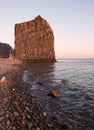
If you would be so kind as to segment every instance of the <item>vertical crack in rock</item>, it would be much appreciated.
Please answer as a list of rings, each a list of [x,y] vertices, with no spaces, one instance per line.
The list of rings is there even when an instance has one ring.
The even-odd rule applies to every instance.
[[[53,32],[48,22],[40,16],[37,16],[34,20],[22,23],[20,23],[15,25],[15,58],[22,60],[26,60],[27,62],[27,60],[33,62],[53,62],[57,61],[55,59],[54,42],[54,37]]]

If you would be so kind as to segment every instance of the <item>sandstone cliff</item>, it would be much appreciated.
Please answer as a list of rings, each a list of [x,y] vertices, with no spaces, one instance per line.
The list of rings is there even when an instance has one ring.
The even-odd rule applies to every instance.
[[[10,52],[12,49],[13,48],[9,45],[5,43],[1,43],[0,41],[0,58],[8,58],[10,54]]]
[[[47,21],[40,16],[37,16],[34,20],[18,24],[15,25],[15,57],[18,59],[24,60],[28,60],[32,62],[54,62],[55,60],[54,42],[54,37],[53,32],[50,26]]]

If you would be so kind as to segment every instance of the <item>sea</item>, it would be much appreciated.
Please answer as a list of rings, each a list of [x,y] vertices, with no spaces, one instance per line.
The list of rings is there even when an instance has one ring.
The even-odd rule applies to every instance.
[[[50,115],[53,115],[58,117],[59,119],[64,121],[71,126],[71,124],[75,124],[79,126],[79,130],[94,130],[94,59],[57,59],[57,62],[53,63],[35,63],[27,64],[24,70],[23,81],[29,85],[30,87],[31,92],[32,92],[37,95],[40,101],[44,104],[45,108],[49,111]],[[58,92],[59,92],[60,96],[59,98],[56,98],[49,96],[49,93],[54,90]]]

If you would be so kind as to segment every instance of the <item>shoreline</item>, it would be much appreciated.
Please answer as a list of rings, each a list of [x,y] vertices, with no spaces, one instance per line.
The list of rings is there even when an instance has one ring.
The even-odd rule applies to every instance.
[[[9,129],[18,130],[16,129],[22,130],[20,129],[29,130],[41,130],[48,129],[52,129],[54,128],[50,128],[50,125],[48,120],[47,119],[47,112],[45,112],[45,108],[43,108],[42,104],[41,104],[36,96],[37,95],[34,95],[28,90],[29,88],[27,84],[23,83],[22,79],[23,71],[23,65],[18,63],[20,63],[21,62],[14,60],[2,59],[2,61],[0,65],[1,68],[2,66],[2,74],[7,77],[6,78],[4,82],[0,84],[0,88],[3,96],[3,98],[1,98],[2,102],[0,105],[1,106],[0,109],[0,129],[5,130]],[[5,64],[6,62],[8,66],[6,68],[6,64]]]
[[[18,67],[16,66],[22,64],[22,61],[14,59],[4,58],[0,58],[0,75],[3,75],[9,71],[14,68],[16,69]]]
[[[3,97],[2,99],[0,95],[0,97],[2,101],[0,105],[0,129],[5,130],[9,129],[18,130],[16,129],[22,130],[20,129],[29,130],[41,130],[48,129],[46,124],[47,122],[46,118],[45,111],[43,111],[43,109],[42,105],[38,100],[36,96],[30,93],[27,88],[28,87],[24,82],[23,84],[22,77],[23,70],[22,68],[22,64],[18,64],[20,63],[14,60],[10,64],[9,62],[6,70],[4,70],[4,66],[2,67],[4,71],[2,71],[3,73],[1,74],[5,74],[6,78],[4,82],[0,84],[0,90],[1,90],[0,94],[4,96]],[[15,64],[20,66],[18,67],[13,67],[14,63],[17,63]],[[4,63],[8,61],[9,60],[4,60],[3,59]],[[2,65],[0,64],[1,65],[0,68]],[[9,61],[10,63],[10,60]],[[3,65],[3,62],[2,63]]]
[[[3,130],[43,130],[71,130],[68,125],[67,122],[63,121],[56,116],[52,115],[45,107],[38,97],[38,95],[36,95],[30,91],[30,89],[29,85],[23,82],[22,77],[24,72],[25,66],[25,64],[20,61],[13,59],[1,59],[0,63],[0,67],[2,67],[2,75],[7,77],[3,83],[0,83],[0,89],[2,92],[0,97],[2,101],[1,103],[0,114],[0,129]],[[72,130],[78,130],[78,126],[75,124],[73,125],[74,129]],[[8,66],[7,67],[5,63],[7,63]],[[5,66],[5,70],[4,68]]]

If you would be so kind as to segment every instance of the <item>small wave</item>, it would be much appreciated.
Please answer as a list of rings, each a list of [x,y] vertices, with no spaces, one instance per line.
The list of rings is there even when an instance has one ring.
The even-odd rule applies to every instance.
[[[24,72],[23,79],[24,82],[30,84],[31,85],[35,82],[36,78],[36,75],[35,74],[30,72],[29,70],[25,70]]]
[[[92,98],[89,94],[86,94],[84,97],[85,100],[93,100],[93,96]]]
[[[68,83],[68,79],[61,79],[61,83],[66,84]]]

